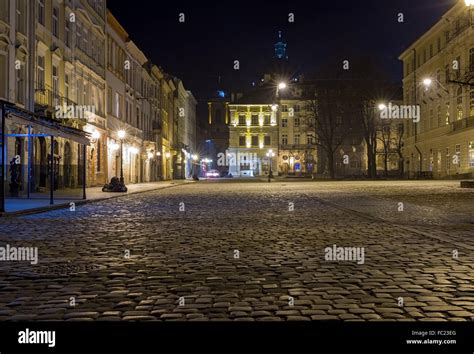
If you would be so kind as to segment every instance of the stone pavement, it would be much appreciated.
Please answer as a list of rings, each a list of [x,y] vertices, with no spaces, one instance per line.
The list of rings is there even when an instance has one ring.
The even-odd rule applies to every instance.
[[[49,193],[33,193],[31,199],[21,198],[6,198],[6,206],[7,216],[11,214],[20,213],[28,210],[41,208],[42,209],[48,209],[67,206],[72,202],[79,203],[83,201],[82,196],[83,192],[82,189],[63,189],[54,192],[54,204],[50,205]],[[176,181],[166,181],[129,184],[127,186],[128,191],[125,193],[114,193],[102,192],[102,187],[90,187],[86,188],[86,195],[87,201],[92,201],[116,197],[122,195],[138,193],[172,187],[184,183],[193,183],[192,181],[184,180],[180,180]]]
[[[473,245],[474,227],[470,222],[469,207],[464,214],[459,207],[451,215],[446,206],[454,204],[458,197],[467,204],[469,199],[451,183],[431,185],[422,192],[423,183],[382,182],[376,185],[363,182],[314,182],[234,183],[202,182],[157,191],[125,196],[78,207],[75,212],[59,210],[27,217],[0,219],[0,246],[38,247],[39,262],[36,266],[25,262],[0,262],[0,320],[56,320],[79,321],[104,320],[277,321],[342,320],[353,321],[470,321],[474,319],[474,256]],[[352,261],[330,261],[325,259],[326,247],[363,247],[365,256],[363,264]],[[445,203],[431,204],[433,212],[447,216],[439,220],[426,211],[426,200],[439,190],[444,190]],[[407,210],[419,216],[417,220],[393,209],[399,200],[408,204]]]

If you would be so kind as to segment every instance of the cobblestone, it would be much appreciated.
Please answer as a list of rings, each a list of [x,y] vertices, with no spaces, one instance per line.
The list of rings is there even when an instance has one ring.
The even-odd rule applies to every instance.
[[[308,182],[240,183],[233,181],[184,185],[176,188],[125,196],[78,207],[75,212],[58,210],[27,217],[0,219],[0,245],[38,247],[39,262],[36,266],[25,262],[2,262],[0,269],[0,320],[136,321],[159,320],[217,321],[390,320],[411,320],[461,321],[474,319],[474,252],[472,191],[454,189],[454,182],[422,182],[338,183]],[[365,263],[325,260],[325,249],[334,245],[345,247],[365,247]],[[397,202],[405,202],[405,212],[397,213]],[[186,212],[179,212],[180,202],[186,203]],[[288,202],[294,202],[295,210],[288,212]],[[185,306],[179,306],[180,297],[185,297]],[[459,258],[453,259],[453,249],[459,252]],[[234,258],[235,249],[240,251],[240,258]],[[403,298],[404,306],[398,306],[399,297]],[[124,256],[126,250],[130,250],[130,259]],[[70,305],[71,297],[75,298],[75,306]]]

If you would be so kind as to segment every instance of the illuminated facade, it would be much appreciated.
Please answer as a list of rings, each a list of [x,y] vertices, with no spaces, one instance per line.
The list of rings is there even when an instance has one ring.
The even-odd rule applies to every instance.
[[[465,82],[473,82],[474,72],[474,27],[472,23],[472,15],[463,0],[459,0],[436,24],[399,56],[404,65],[404,105],[421,105],[421,118],[418,123],[407,120],[405,124],[406,135],[404,152],[405,162],[405,170],[413,177],[420,175],[432,175],[436,178],[472,176],[474,169],[474,87],[467,85],[461,85],[452,81]]]

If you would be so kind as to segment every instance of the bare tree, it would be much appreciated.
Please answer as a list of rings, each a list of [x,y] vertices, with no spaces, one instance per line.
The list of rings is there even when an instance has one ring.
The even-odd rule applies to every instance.
[[[316,133],[313,138],[315,142],[324,152],[327,162],[327,167],[329,174],[332,179],[336,179],[336,162],[335,158],[336,154],[348,136],[352,131],[352,127],[347,122],[347,113],[344,97],[347,97],[347,86],[341,81],[333,80],[329,81],[324,80],[312,84],[310,91],[313,97],[307,99],[306,117],[308,124],[313,127]]]

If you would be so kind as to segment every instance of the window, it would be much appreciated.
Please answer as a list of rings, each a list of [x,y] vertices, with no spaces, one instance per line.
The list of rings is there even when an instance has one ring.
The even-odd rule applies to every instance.
[[[252,136],[251,138],[251,142],[252,146],[258,146],[259,144],[258,140],[258,136]]]
[[[288,125],[288,119],[284,118],[283,120],[282,118],[282,127],[287,127]]]
[[[108,86],[107,93],[107,112],[108,114],[112,114],[112,90],[110,86]]]
[[[474,117],[474,87],[471,87],[470,92],[470,111],[469,113],[470,117]]]
[[[16,30],[21,33],[26,34],[26,9],[25,5],[26,5],[25,0],[16,0]]]
[[[264,139],[264,145],[267,146],[271,145],[271,137],[269,136],[265,136]]]
[[[82,25],[80,21],[76,21],[76,46],[82,49]]]
[[[90,53],[90,49],[88,44],[89,40],[89,33],[88,29],[84,26],[83,27],[83,45],[82,47],[83,51],[89,54]]]
[[[463,92],[462,87],[459,87],[457,91],[457,96],[456,100],[457,102],[456,113],[457,111],[456,118],[457,120],[461,120],[463,117],[462,103],[463,99],[462,96]]]
[[[65,96],[68,101],[70,98],[70,91],[69,86],[70,80],[70,76],[69,74],[65,74]]]
[[[288,143],[288,135],[286,134],[282,134],[282,145],[287,145]]]
[[[459,79],[461,75],[461,58],[459,55],[456,59],[457,65],[458,65],[456,70],[455,71],[455,75],[457,79]]]
[[[450,123],[450,104],[448,101],[446,104],[446,112],[445,121],[445,125],[449,125]]]
[[[270,115],[265,115],[264,118],[264,125],[270,125]],[[474,93],[474,90],[473,91]]]
[[[286,105],[282,105],[282,112],[288,112],[288,106]]]
[[[441,50],[441,40],[440,36],[437,40],[437,52],[440,52]]]
[[[459,168],[461,164],[461,146],[462,145],[458,144],[456,145],[455,146],[455,153],[457,165]]]
[[[43,90],[45,87],[45,57],[40,55],[39,54],[37,61],[38,61],[37,66],[37,79],[38,89]]]
[[[258,126],[259,124],[259,122],[258,115],[252,115],[251,118],[251,125],[254,126]]]
[[[437,171],[440,172],[442,171],[442,151],[440,150],[438,150],[437,157]]]
[[[470,141],[468,146],[469,148],[469,153],[468,151],[469,157],[469,167],[474,167],[474,141]]]
[[[434,110],[432,109],[430,109],[430,114],[429,125],[431,126],[427,127],[426,126],[427,130],[430,129],[434,128],[435,123],[434,122]]]
[[[245,115],[240,115],[239,118],[239,125],[246,125],[246,119]]]
[[[6,22],[9,22],[9,1],[2,0],[1,2],[0,0],[0,19]]]
[[[67,47],[70,47],[71,45],[71,31],[69,17],[71,15],[67,14],[66,13],[65,26],[65,43]]]
[[[244,136],[239,136],[239,146],[245,146],[246,144],[246,137]]]
[[[59,35],[59,22],[58,24],[59,18],[59,10],[57,7],[53,7],[52,14],[52,32],[55,37],[58,37]]]
[[[449,148],[446,148],[446,170],[449,171],[451,167],[451,158],[449,150]]]
[[[431,59],[433,56],[433,46],[431,43],[430,47],[429,58]]]
[[[474,72],[474,48],[471,48],[469,51],[469,71]]]
[[[54,103],[55,106],[59,104],[58,98],[59,96],[59,86],[58,67],[55,65],[53,65],[52,68],[52,82],[53,88],[52,86],[53,91]]]
[[[300,134],[295,134],[294,137],[294,145],[299,145],[300,143]]]
[[[136,127],[140,129],[141,128],[140,125],[141,121],[140,123],[140,112],[141,114],[139,107],[137,107],[136,110]]]
[[[117,92],[115,92],[114,101],[114,110],[113,115],[118,118],[119,118],[120,112],[120,94]]]
[[[294,120],[294,127],[299,127],[300,125],[300,119],[299,117],[295,117]]]
[[[44,26],[45,24],[45,5],[44,0],[38,0],[38,22],[42,25]]]
[[[442,125],[442,117],[441,106],[438,106],[437,109],[437,127],[441,127]]]
[[[300,105],[295,105],[294,108],[295,113],[296,112],[300,112],[301,108]]]
[[[314,143],[314,141],[313,136],[308,134],[307,137],[307,144],[309,145],[313,145]]]
[[[25,63],[21,63],[19,69],[15,70],[17,75],[16,80],[16,96],[17,102],[24,104],[25,102],[25,87],[26,89],[25,80]]]

